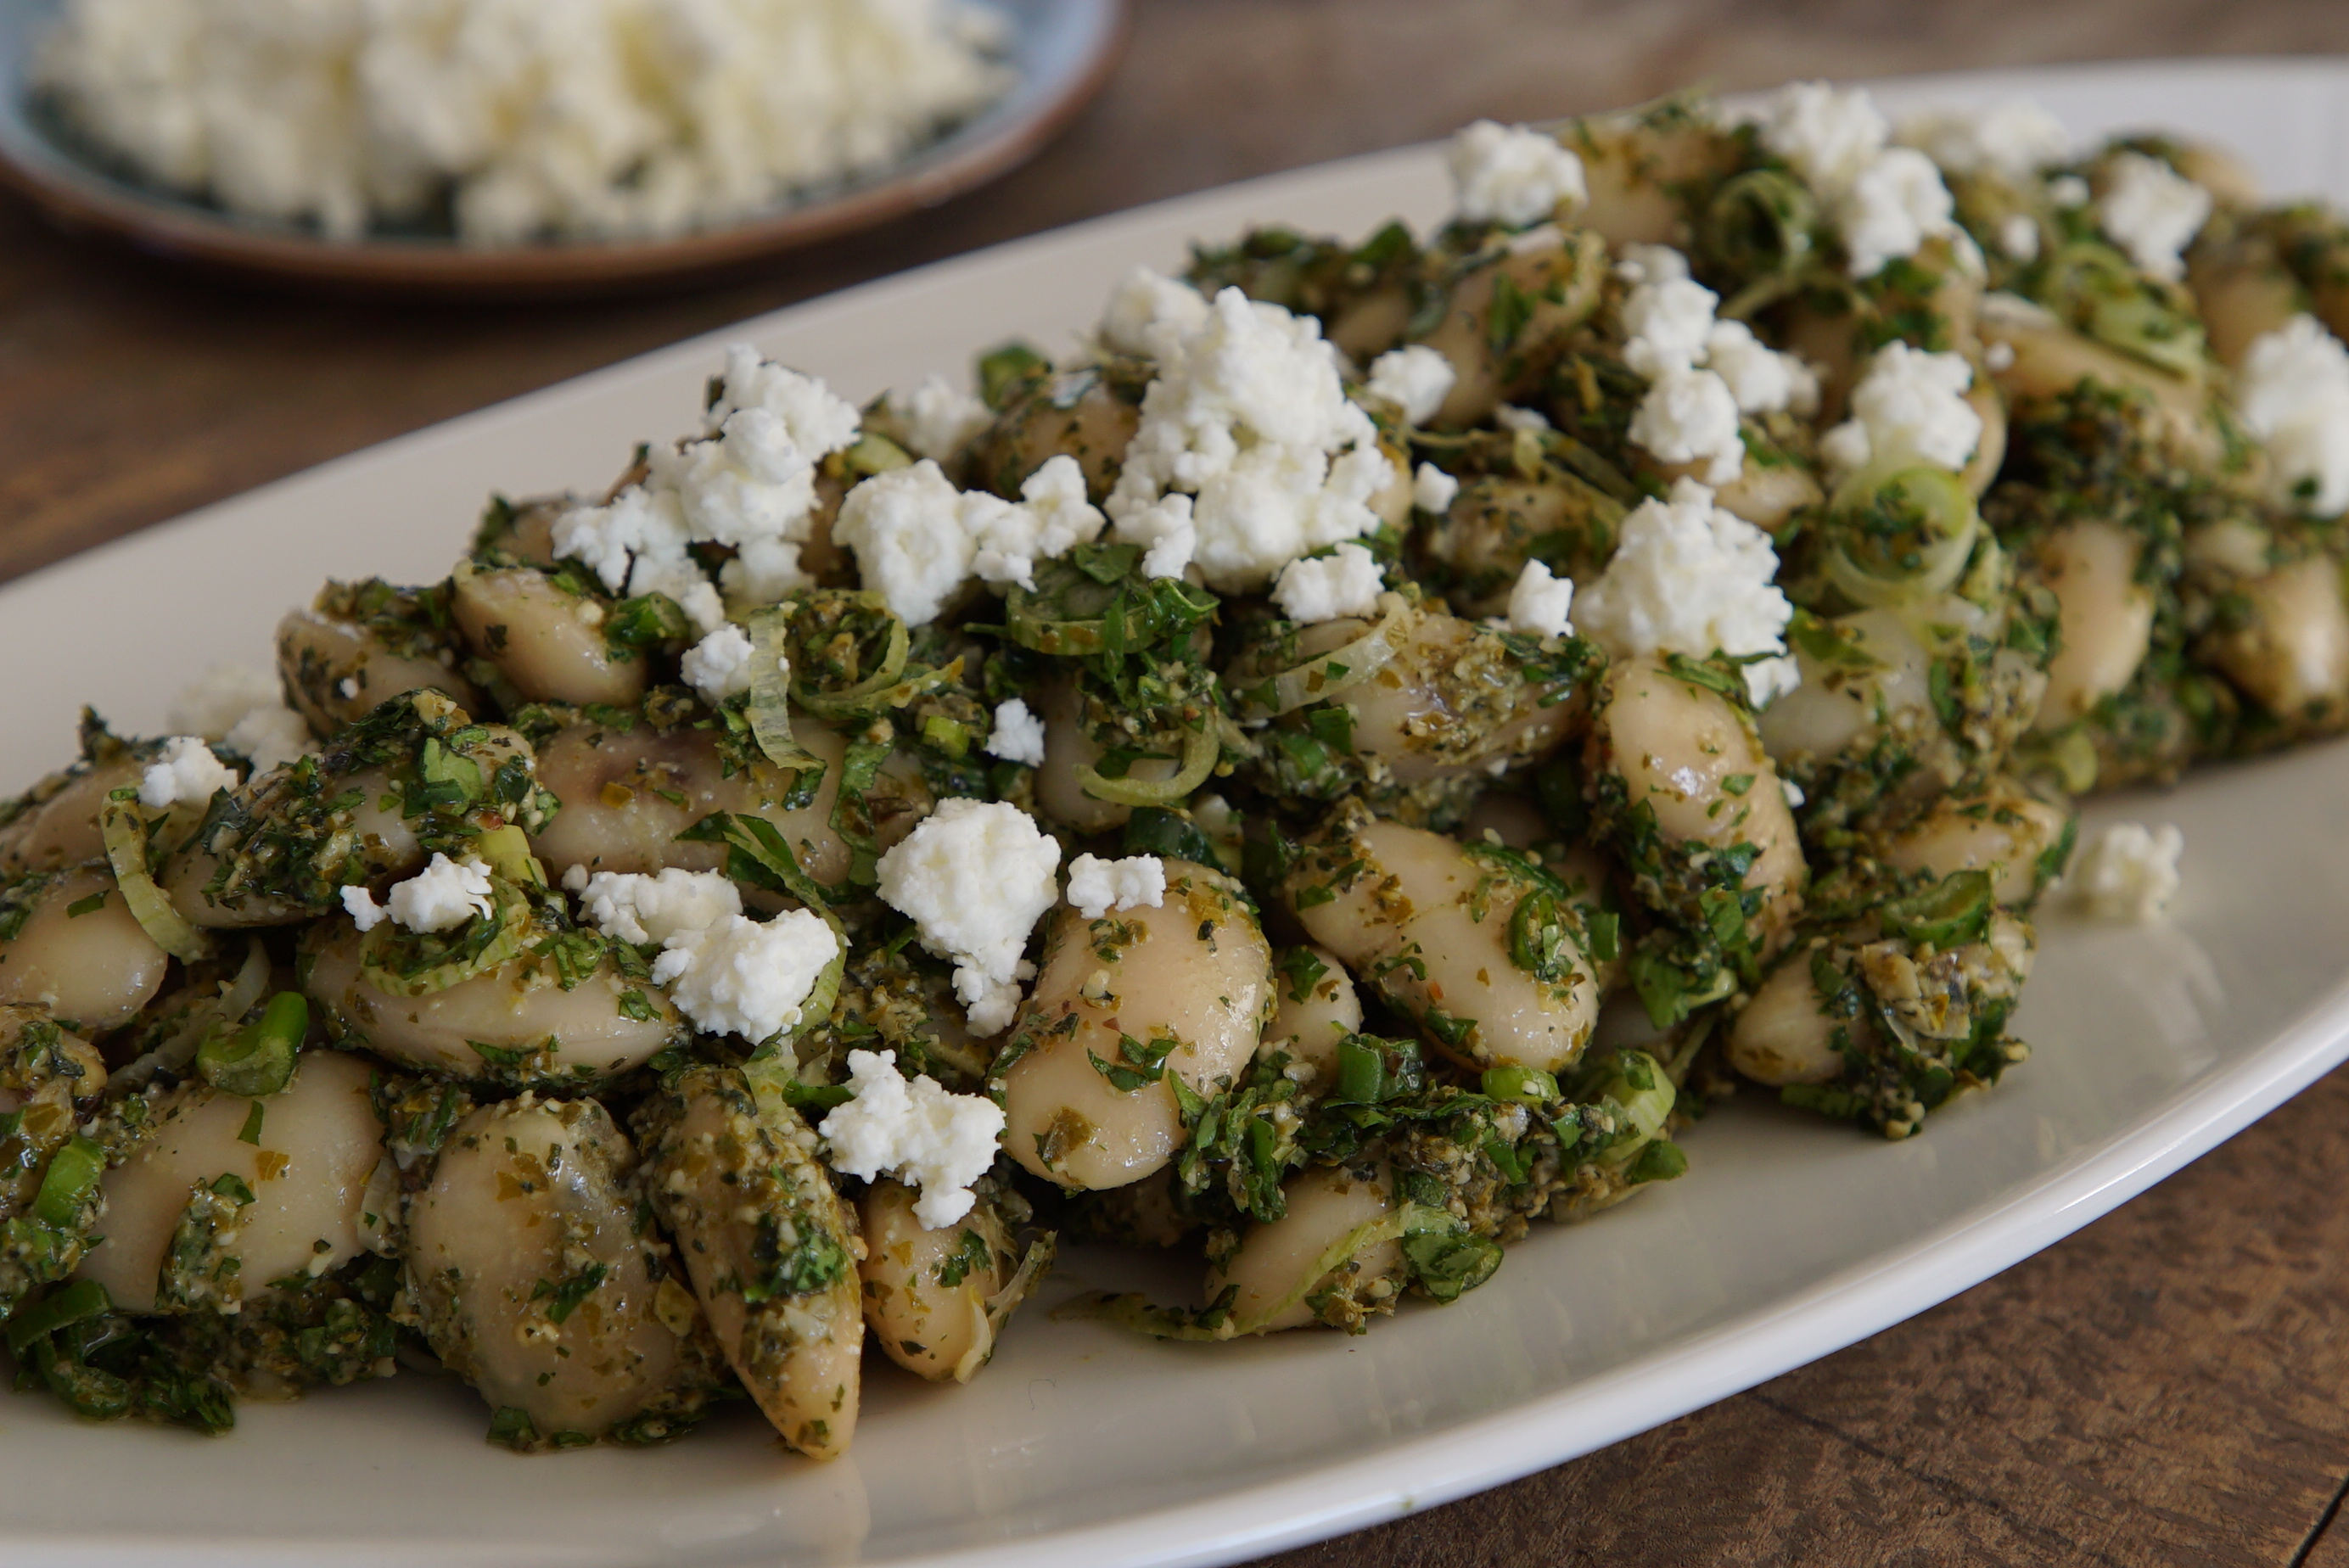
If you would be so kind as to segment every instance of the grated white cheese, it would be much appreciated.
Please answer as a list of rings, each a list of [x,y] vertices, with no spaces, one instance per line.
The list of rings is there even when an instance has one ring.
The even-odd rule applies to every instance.
[[[1456,382],[1456,373],[1449,359],[1441,352],[1423,345],[1410,345],[1384,353],[1372,362],[1366,385],[1371,394],[1390,401],[1402,410],[1406,424],[1420,426],[1434,417]]]
[[[683,655],[680,664],[681,677],[713,706],[750,691],[756,651],[748,634],[740,627],[728,623],[704,636]]]
[[[795,909],[763,923],[735,913],[707,926],[680,928],[671,933],[652,968],[652,980],[667,986],[672,1002],[702,1031],[735,1035],[757,1043],[802,1022],[802,1007],[823,971],[839,954],[838,939],[823,918],[805,909]]]
[[[1982,418],[1964,396],[1972,385],[1972,366],[1959,354],[1928,352],[1894,340],[1877,353],[1850,398],[1851,418],[1821,436],[1818,450],[1835,469],[1849,471],[1871,466],[1888,469],[1900,464],[1927,464],[1956,471],[1963,469],[1982,440]]]
[[[1471,222],[1495,222],[1516,228],[1549,221],[1561,205],[1580,206],[1588,198],[1585,172],[1579,157],[1547,135],[1524,126],[1507,127],[1482,119],[1455,133],[1447,154],[1460,217]]]
[[[915,455],[944,462],[954,457],[992,422],[993,413],[980,398],[952,387],[942,375],[932,374],[907,397],[904,416],[908,441]]]
[[[988,754],[1030,767],[1041,767],[1045,758],[1046,735],[1043,721],[1029,708],[1022,699],[1015,696],[999,705],[994,712],[992,731],[985,748]]]
[[[1216,296],[1198,327],[1178,337],[1167,334],[1157,376],[1145,392],[1140,421],[1107,507],[1121,539],[1155,546],[1190,532],[1191,560],[1218,592],[1261,590],[1288,561],[1374,531],[1380,521],[1367,502],[1396,477],[1367,414],[1345,396],[1335,349],[1322,340],[1318,321],[1250,300],[1233,287]],[[1190,498],[1185,509],[1165,505],[1177,495]]]
[[[1301,624],[1314,624],[1344,617],[1371,614],[1384,586],[1382,569],[1369,549],[1350,542],[1338,545],[1331,555],[1299,559],[1284,566],[1270,595],[1287,619]]]
[[[2303,314],[2254,341],[2238,372],[2235,400],[2246,429],[2264,445],[2270,459],[2271,497],[2279,507],[2321,517],[2334,517],[2349,507],[2349,351],[2313,317]]]
[[[2183,883],[2179,868],[2183,846],[2182,831],[2172,823],[2151,828],[2127,821],[2106,829],[2084,851],[2069,880],[2072,903],[2094,917],[2115,922],[2147,923],[2161,917]]]
[[[183,803],[191,804],[209,801],[218,790],[234,790],[239,783],[235,771],[219,760],[202,738],[191,736],[176,736],[167,739],[157,759],[144,767],[138,794],[141,804],[151,810],[160,810]]]
[[[1579,595],[1579,630],[1618,658],[1657,653],[1679,653],[1693,656],[1775,655],[1744,667],[1749,694],[1757,707],[1794,688],[1801,680],[1795,661],[1785,655],[1785,632],[1794,609],[1774,582],[1779,563],[1769,534],[1713,504],[1713,491],[1691,480],[1677,480],[1668,500],[1647,500],[1625,518],[1617,552],[1603,573]]]
[[[1162,907],[1167,881],[1164,862],[1156,856],[1134,856],[1111,860],[1081,853],[1070,863],[1066,897],[1069,903],[1088,920],[1098,919],[1113,910],[1121,912],[1139,907]]]
[[[1010,89],[1014,76],[997,59],[1007,35],[997,13],[954,0],[70,0],[37,54],[37,79],[68,120],[156,182],[261,218],[314,222],[334,238],[357,238],[372,222],[415,222],[446,203],[466,244],[514,244],[550,235],[605,239],[669,235],[744,221],[804,193],[883,170]]]
[[[886,1174],[921,1190],[912,1212],[926,1230],[936,1230],[963,1219],[976,1202],[969,1187],[993,1165],[1006,1118],[1003,1109],[983,1095],[955,1095],[925,1074],[908,1084],[895,1068],[895,1052],[853,1050],[847,1058],[854,1098],[830,1111],[816,1130],[829,1143],[828,1161],[834,1170],[869,1182]]]
[[[1457,495],[1460,486],[1457,480],[1431,462],[1421,462],[1414,476],[1413,503],[1418,509],[1434,513],[1447,512]]]
[[[703,930],[743,912],[740,891],[730,879],[718,872],[692,872],[670,866],[655,874],[597,872],[586,875],[585,866],[575,866],[565,875],[564,885],[579,896],[581,914],[607,937],[635,944],[665,944],[681,932]]]
[[[2162,160],[2137,152],[2125,150],[2112,157],[2106,173],[2106,188],[2096,202],[2097,219],[2106,235],[2146,272],[2164,281],[2176,281],[2184,275],[2182,252],[2200,230],[2213,209],[2209,191],[2181,176]]]
[[[2070,148],[2070,137],[2062,121],[2041,105],[2023,98],[2008,98],[1977,109],[1939,109],[1902,122],[1898,139],[1926,153],[1942,169],[1959,176],[1992,172],[2018,182],[2028,180],[2044,167],[2063,160]]]
[[[489,866],[475,858],[453,862],[445,853],[438,852],[420,872],[391,886],[384,905],[385,912],[394,923],[420,933],[435,933],[457,928],[478,915],[486,916],[494,912]]]
[[[878,892],[884,901],[916,922],[925,948],[956,963],[955,985],[975,1034],[992,1035],[1008,1026],[1019,997],[1016,982],[1033,973],[1021,955],[1035,922],[1058,901],[1060,846],[1030,815],[1012,804],[949,798],[877,861]]]
[[[1537,560],[1527,560],[1511,590],[1506,619],[1511,631],[1536,637],[1568,636],[1575,633],[1569,619],[1576,586],[1572,579],[1555,577],[1547,564]]]

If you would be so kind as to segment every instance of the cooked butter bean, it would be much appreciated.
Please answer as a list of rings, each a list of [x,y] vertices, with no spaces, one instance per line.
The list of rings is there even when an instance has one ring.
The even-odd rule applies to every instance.
[[[99,815],[111,790],[139,782],[145,764],[139,757],[127,755],[93,766],[79,767],[44,781],[33,792],[36,800],[0,832],[0,876],[14,877],[26,872],[49,871],[104,857]]]
[[[1464,428],[1487,417],[1497,404],[1538,384],[1569,334],[1598,307],[1606,270],[1605,247],[1591,234],[1577,232],[1552,247],[1507,253],[1468,273],[1454,285],[1443,319],[1422,341],[1451,361],[1456,378],[1432,423],[1448,429]],[[1505,278],[1516,295],[1531,303],[1518,331],[1495,343],[1494,304]]]
[[[1188,861],[1169,859],[1163,903],[1112,913],[1092,923],[1065,904],[1053,916],[1041,968],[1004,1054],[1019,1053],[999,1077],[1007,1116],[1004,1147],[1029,1171],[1069,1188],[1096,1190],[1125,1185],[1158,1171],[1181,1149],[1185,1133],[1169,1074],[1205,1097],[1242,1073],[1257,1049],[1273,998],[1270,948],[1232,882],[1219,873]],[[1110,1073],[1135,1074],[1134,1087],[1120,1088]],[[1124,1040],[1144,1054],[1141,1064],[1128,1058]]]
[[[292,704],[317,733],[330,734],[391,698],[422,687],[439,688],[468,710],[479,709],[481,699],[474,686],[447,661],[398,655],[367,628],[298,609],[281,620],[276,634],[277,665]]]
[[[2041,858],[2061,842],[2071,820],[2064,809],[2032,796],[2012,780],[2001,779],[1964,797],[1952,796],[1938,800],[1923,818],[1892,838],[1882,848],[1881,858],[1897,871],[1929,872],[1938,880],[1959,871],[1983,870],[1992,874],[1993,895],[2001,904],[2024,905],[2036,896],[2045,880],[2040,870]]]
[[[616,655],[605,641],[606,609],[600,600],[568,593],[543,573],[528,566],[479,571],[464,565],[454,575],[452,613],[471,650],[492,664],[525,698],[583,705],[595,702],[627,707],[641,698],[647,683],[647,659],[634,651]]]
[[[678,1338],[655,1308],[667,1280],[655,1239],[638,1230],[636,1151],[601,1104],[592,1099],[546,1100],[526,1096],[476,1110],[451,1130],[427,1184],[409,1201],[406,1255],[410,1286],[433,1352],[495,1408],[522,1409],[543,1439],[566,1433],[595,1438],[677,1389],[688,1371]]]
[[[859,1206],[866,1256],[860,1268],[865,1323],[889,1359],[928,1380],[968,1382],[992,1354],[997,1332],[987,1304],[1009,1283],[1019,1264],[1010,1239],[994,1207],[982,1200],[960,1222],[933,1230],[923,1228],[913,1213],[916,1193],[899,1182],[885,1179],[871,1185]]]
[[[2143,542],[2138,535],[2104,520],[2088,519],[2068,524],[2043,539],[2030,554],[2029,568],[2054,593],[2058,604],[2059,648],[2047,667],[2047,684],[2033,728],[2043,733],[2069,725],[2127,686],[2148,651],[2156,605],[2152,587],[2137,580]]]
[[[171,960],[131,915],[110,872],[96,866],[63,873],[44,886],[15,938],[0,942],[0,1002],[45,1006],[55,1016],[88,1030],[102,1030],[127,1022],[159,992]]]
[[[1308,1083],[1323,1088],[1335,1077],[1338,1042],[1362,1028],[1362,1007],[1351,977],[1337,956],[1327,948],[1309,945],[1285,951],[1273,974],[1277,1008],[1265,1031],[1261,1052],[1286,1051],[1291,1058],[1291,1070],[1309,1073]]]
[[[277,1279],[329,1272],[357,1255],[367,1233],[362,1209],[369,1181],[384,1153],[382,1131],[368,1094],[370,1068],[362,1059],[326,1050],[303,1052],[291,1082],[277,1094],[252,1100],[196,1083],[184,1086],[158,1105],[152,1130],[126,1161],[104,1177],[103,1241],[92,1248],[78,1273],[103,1284],[116,1306],[135,1313],[264,1297]],[[184,1284],[158,1299],[168,1253],[196,1189],[225,1176],[237,1177],[254,1195],[216,1234],[211,1260],[235,1259],[233,1271],[209,1271],[212,1294],[190,1295]],[[256,1107],[262,1113],[254,1144],[240,1139]]]
[[[1785,955],[1734,1019],[1723,1047],[1731,1065],[1746,1077],[1770,1087],[1832,1082],[1841,1075],[1847,1063],[1836,1047],[1835,1034],[1841,1027],[1857,1045],[1872,1043],[1875,1032],[1864,1016],[1839,1018],[1828,1014],[1813,978],[1808,949]]]
[[[1283,884],[1282,895],[1309,935],[1424,1027],[1444,1050],[1481,1066],[1513,1064],[1553,1070],[1573,1064],[1588,1042],[1600,998],[1580,915],[1568,900],[1563,907],[1509,862],[1475,856],[1455,839],[1352,811],[1340,812]]]
[[[2329,556],[2319,554],[2247,583],[2240,589],[2247,604],[2241,625],[2212,638],[2212,656],[2225,674],[2272,716],[2290,720],[2338,703],[2349,693],[2349,611],[2344,611],[2339,567]]]
[[[1398,1239],[1370,1241],[1350,1251],[1334,1268],[1320,1268],[1322,1259],[1353,1234],[1387,1218],[1395,1210],[1391,1178],[1381,1167],[1360,1173],[1345,1169],[1315,1168],[1298,1173],[1282,1185],[1287,1212],[1280,1220],[1251,1225],[1226,1269],[1209,1268],[1206,1289],[1211,1302],[1228,1287],[1237,1286],[1231,1318],[1247,1332],[1269,1333],[1304,1326],[1319,1320],[1342,1322],[1346,1310],[1391,1302],[1398,1293],[1402,1259]]]

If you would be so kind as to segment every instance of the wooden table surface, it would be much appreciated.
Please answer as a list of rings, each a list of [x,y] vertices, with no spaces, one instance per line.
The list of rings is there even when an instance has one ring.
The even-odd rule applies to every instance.
[[[891,229],[788,261],[744,282],[671,297],[523,308],[426,308],[284,295],[193,275],[52,231],[26,208],[0,201],[0,576],[14,574],[325,459],[771,307],[1024,232],[1258,173],[1440,135],[1470,118],[1531,119],[1621,105],[1699,78],[1737,89],[1790,78],[2168,55],[2349,52],[2349,6],[2341,0],[1141,0],[1130,52],[1105,96],[1056,147],[997,187]],[[1269,1561],[1282,1568],[1697,1563],[2349,1564],[2349,1525],[2335,1525],[2349,1478],[2349,1068],[2135,1202],[2012,1271],[1874,1340],[1616,1447],[1482,1496]]]

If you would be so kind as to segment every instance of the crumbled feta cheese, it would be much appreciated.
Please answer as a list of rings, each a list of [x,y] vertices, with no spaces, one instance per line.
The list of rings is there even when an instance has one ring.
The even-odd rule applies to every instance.
[[[654,982],[667,985],[672,1001],[698,1028],[711,1034],[733,1034],[756,1043],[802,1022],[802,1007],[825,967],[839,954],[838,940],[823,918],[805,909],[796,909],[762,923],[736,913],[707,926],[680,928],[670,934],[651,970]]]
[[[1145,855],[1110,860],[1081,853],[1070,862],[1066,899],[1087,920],[1098,919],[1112,910],[1121,912],[1139,907],[1162,907],[1166,882],[1164,861],[1157,857]]]
[[[2303,314],[2253,341],[2237,375],[2236,402],[2246,429],[2264,445],[2270,459],[2271,498],[2280,508],[2331,518],[2349,507],[2349,351],[2314,318]]]
[[[388,912],[378,903],[366,886],[354,884],[344,886],[339,894],[341,903],[352,919],[357,931],[362,934],[370,932],[388,917]]]
[[[1218,592],[1258,591],[1291,559],[1374,531],[1381,520],[1367,503],[1396,477],[1366,412],[1346,397],[1334,348],[1321,338],[1318,321],[1250,300],[1234,287],[1220,293],[1195,330],[1167,340],[1107,509],[1122,539],[1154,545],[1191,529],[1194,562]],[[1192,497],[1186,516],[1159,510],[1171,494]]]
[[[952,1094],[926,1074],[907,1084],[895,1067],[895,1053],[853,1050],[847,1057],[854,1097],[828,1113],[816,1130],[830,1143],[828,1158],[833,1169],[868,1182],[887,1174],[921,1191],[912,1212],[925,1230],[937,1230],[963,1219],[976,1202],[969,1187],[993,1165],[1006,1118],[1003,1109],[986,1096]]]
[[[973,569],[983,581],[998,587],[1014,583],[1032,590],[1034,564],[1065,554],[1071,547],[1097,539],[1105,521],[1100,511],[1090,504],[1081,468],[1073,457],[1061,453],[1048,459],[1021,484],[1021,503],[1008,503],[990,494],[972,490],[963,496],[959,517],[973,543]]]
[[[681,677],[713,706],[751,690],[756,649],[745,631],[729,623],[704,637],[685,652],[680,664]]]
[[[1849,188],[1887,145],[1891,128],[1865,89],[1840,89],[1820,80],[1787,84],[1774,96],[1762,119],[1759,131],[1764,146],[1781,158],[1822,194],[1835,195]]]
[[[1021,77],[1003,62],[1004,22],[994,8],[960,4],[763,3],[759,0],[73,0],[39,52],[35,70],[77,129],[161,184],[264,219],[316,222],[332,239],[356,239],[374,222],[412,225],[445,207],[466,244],[518,246],[550,237],[635,240],[728,226],[778,209],[796,196],[878,173],[1001,98]]]
[[[929,624],[970,573],[975,549],[961,521],[961,496],[935,461],[926,460],[869,477],[847,493],[833,527],[833,538],[856,554],[864,587],[879,593],[889,610],[912,627]]]
[[[1120,520],[1116,532],[1125,541],[1148,546],[1141,568],[1149,578],[1183,578],[1196,553],[1197,541],[1191,497],[1178,493],[1167,495]]]
[[[556,520],[552,531],[555,552],[587,563],[613,593],[665,593],[680,603],[703,631],[714,630],[720,617],[716,593],[686,549],[696,541],[731,545],[739,552],[720,575],[727,589],[750,603],[769,603],[810,582],[798,561],[812,525],[815,466],[826,456],[854,442],[858,432],[858,411],[814,378],[762,359],[754,347],[739,344],[729,347],[718,400],[705,412],[702,435],[647,454],[648,477],[599,506],[573,508]]]
[[[277,676],[249,666],[218,665],[183,691],[167,707],[166,723],[174,733],[201,737],[250,760],[255,772],[265,772],[317,749],[305,719],[285,704]]]
[[[950,385],[943,376],[932,374],[907,397],[904,419],[909,444],[916,456],[946,461],[962,449],[992,422],[993,414],[982,400]]]
[[[494,912],[489,866],[475,858],[453,862],[445,853],[436,852],[423,872],[391,887],[385,906],[390,920],[415,932],[434,933],[453,929],[478,915],[487,916]]]
[[[1718,294],[1690,278],[1682,277],[1639,284],[1626,298],[1620,314],[1626,336],[1624,361],[1636,373],[1652,381],[1672,371],[1693,368],[1705,353],[1708,335],[1713,329]]]
[[[1932,160],[1911,149],[1893,148],[1882,151],[1864,169],[1837,203],[1837,228],[1848,256],[1850,275],[1859,278],[1874,276],[1889,261],[1913,255],[1928,237],[1953,232],[1953,200]]]
[[[1550,220],[1561,204],[1581,205],[1588,198],[1584,170],[1579,157],[1547,134],[1523,126],[1507,127],[1482,119],[1455,133],[1448,155],[1460,217],[1471,222],[1494,222],[1519,228]]]
[[[1787,408],[1804,416],[1816,412],[1820,389],[1816,373],[1795,355],[1778,352],[1763,344],[1744,323],[1734,320],[1715,322],[1706,335],[1702,365],[1721,377],[1729,387],[1740,411],[1748,414],[1764,414]]]
[[[989,1035],[1009,1025],[1024,965],[1021,954],[1036,921],[1057,902],[1060,847],[1027,813],[1013,804],[949,798],[877,861],[878,892],[886,903],[915,920],[926,949],[956,963],[956,992],[972,1015],[974,1031]]]
[[[176,735],[166,741],[156,760],[144,767],[140,788],[140,802],[151,810],[161,810],[179,804],[207,802],[219,789],[235,790],[239,780],[234,770],[221,762],[200,737]]]
[[[2029,214],[2018,212],[2010,214],[2000,222],[1997,234],[2000,249],[2009,258],[2019,263],[2029,263],[2036,258],[2040,246],[2040,233],[2038,224]]]
[[[1418,509],[1434,513],[1447,512],[1457,494],[1460,487],[1457,480],[1431,462],[1421,462],[1414,476],[1413,503]]]
[[[1633,285],[1663,284],[1688,278],[1690,274],[1689,263],[1683,253],[1668,245],[1634,242],[1620,246],[1614,269],[1617,275]]]
[[[1270,596],[1287,618],[1301,624],[1371,614],[1384,586],[1381,568],[1369,549],[1350,542],[1338,546],[1332,555],[1299,559],[1284,566]]]
[[[1895,340],[1878,351],[1851,397],[1851,418],[1821,437],[1818,449],[1833,467],[1847,471],[1873,465],[1886,469],[1897,464],[1927,464],[1955,471],[1962,469],[1978,447],[1983,429],[1982,418],[1965,397],[1972,383],[1972,366],[1959,354],[1928,352]]]
[[[1204,325],[1209,311],[1206,299],[1189,284],[1164,275],[1146,266],[1137,265],[1114,288],[1096,332],[1101,345],[1114,353],[1153,358],[1168,358],[1176,344]]]
[[[2070,878],[2073,902],[2094,917],[2111,921],[2143,923],[2159,918],[2181,887],[2182,831],[2173,823],[2149,829],[2140,823],[2124,822],[2105,830],[2082,854]]]
[[[1384,353],[1372,362],[1367,382],[1368,391],[1398,406],[1408,425],[1420,426],[1435,416],[1456,382],[1456,373],[1449,359],[1441,352],[1422,345],[1410,345]]]
[[[2103,232],[2144,271],[2168,282],[2183,277],[2182,252],[2202,228],[2213,207],[2209,191],[2177,173],[2168,163],[2142,153],[2126,151],[2114,155],[2108,167],[2106,190],[2095,206]]]
[[[1800,810],[1806,802],[1806,794],[1799,786],[1790,779],[1781,779],[1780,783],[1781,791],[1790,810]]]
[[[2002,372],[2012,367],[2015,359],[2015,351],[2011,344],[2003,341],[1988,343],[1984,347],[1982,356],[1985,366],[1992,372]]]
[[[1536,637],[1573,635],[1574,628],[1568,620],[1576,587],[1571,578],[1555,577],[1547,564],[1537,560],[1527,560],[1512,589],[1507,605],[1506,621],[1511,631]]]
[[[1045,759],[1046,736],[1043,721],[1029,708],[1022,699],[1015,696],[1001,703],[994,711],[992,731],[985,748],[988,754],[1030,767],[1041,767]]]
[[[1540,432],[1553,428],[1551,421],[1538,410],[1524,407],[1504,404],[1495,408],[1493,416],[1497,425],[1510,432]]]
[[[1742,473],[1744,453],[1737,400],[1723,377],[1712,370],[1671,370],[1655,380],[1643,397],[1626,432],[1630,439],[1666,463],[1707,462],[1706,480],[1714,486],[1729,484]]]
[[[2064,160],[2071,141],[2063,122],[2035,101],[2012,97],[1978,109],[1934,111],[1902,123],[1898,139],[1928,154],[1941,168],[1958,176],[1993,171],[2017,182],[2027,179],[2046,166]]]
[[[1579,596],[1579,630],[1619,658],[1661,652],[1695,656],[1777,655],[1744,666],[1749,694],[1757,707],[1799,685],[1799,671],[1783,642],[1793,607],[1774,583],[1778,562],[1771,539],[1764,531],[1714,505],[1711,490],[1685,478],[1674,484],[1669,500],[1648,500],[1624,518],[1617,552],[1601,576]]]
[[[2050,201],[2059,209],[2073,210],[2086,204],[2092,192],[2085,180],[2076,175],[2064,174],[2049,180],[2046,189]]]
[[[740,892],[731,880],[719,872],[694,872],[669,866],[657,874],[592,872],[574,890],[580,896],[582,915],[605,936],[631,944],[667,943],[679,932],[703,930],[743,911]]]

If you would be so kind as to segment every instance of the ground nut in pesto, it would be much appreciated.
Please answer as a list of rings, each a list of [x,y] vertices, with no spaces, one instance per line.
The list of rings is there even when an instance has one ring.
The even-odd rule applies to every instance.
[[[1732,1098],[1793,1108],[1833,1135],[1911,1139],[2031,1058],[2012,1026],[2038,949],[2034,919],[2084,918],[2063,892],[2080,796],[2349,730],[2349,223],[2313,206],[2266,207],[2224,159],[2164,139],[1933,165],[1857,91],[1804,83],[1739,122],[1697,94],[1547,129],[1478,123],[1454,142],[1452,220],[1344,237],[1266,227],[1202,246],[1179,277],[1133,265],[1068,353],[1013,342],[859,410],[818,379],[736,345],[678,423],[567,495],[493,499],[438,581],[338,580],[252,635],[274,671],[218,672],[172,707],[174,734],[118,735],[93,712],[47,776],[0,807],[0,1310],[21,1382],[86,1415],[228,1429],[236,1405],[440,1363],[481,1394],[488,1436],[522,1452],[676,1439],[710,1405],[742,1397],[807,1460],[849,1449],[865,1375],[936,1386],[875,1403],[905,1422],[1072,1315],[1194,1346],[1318,1325],[1355,1334],[1475,1291],[1506,1265],[1612,1274],[1613,1220],[1511,1264],[1538,1222],[1579,1223],[1707,1161],[1703,1118]],[[1063,1242],[1173,1251],[1188,1299],[1081,1295],[1049,1273]],[[2100,910],[2151,919],[2178,883],[2174,831],[2099,840]],[[2096,199],[2127,174],[2203,210],[2192,234],[2114,218]]]

